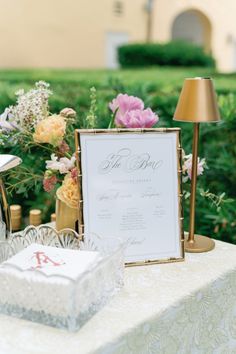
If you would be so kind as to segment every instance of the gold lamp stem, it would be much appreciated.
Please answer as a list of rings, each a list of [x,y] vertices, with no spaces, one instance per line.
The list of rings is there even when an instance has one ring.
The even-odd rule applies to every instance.
[[[191,182],[191,186],[190,209],[190,217],[189,232],[188,237],[185,241],[185,251],[194,253],[205,252],[212,250],[214,248],[215,244],[213,240],[205,236],[195,234],[195,209],[196,193],[197,179],[198,157],[198,153],[199,133],[200,123],[194,123],[194,131],[192,151],[192,161]]]
[[[198,123],[194,123],[194,134],[193,138],[192,155],[192,161],[191,182],[191,187],[190,208],[190,220],[189,231],[188,242],[194,242],[195,221],[195,204],[196,196],[197,176],[198,156],[198,150],[199,132],[200,124]]]

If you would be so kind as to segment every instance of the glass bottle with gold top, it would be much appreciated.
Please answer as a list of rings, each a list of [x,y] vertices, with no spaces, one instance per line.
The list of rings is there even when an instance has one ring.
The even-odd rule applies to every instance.
[[[42,222],[42,214],[41,210],[37,209],[32,209],[31,211],[30,209],[29,218],[29,223],[30,225],[39,226]]]
[[[52,213],[51,216],[51,222],[55,222],[56,220],[56,213]]]
[[[21,229],[22,215],[22,209],[20,205],[16,205],[16,204],[14,205],[10,205],[10,211],[11,219],[12,231],[17,231]]]

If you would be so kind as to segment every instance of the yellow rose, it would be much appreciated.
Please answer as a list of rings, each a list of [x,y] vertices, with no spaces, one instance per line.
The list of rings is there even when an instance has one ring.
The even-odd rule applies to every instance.
[[[65,176],[65,177],[61,187],[58,188],[57,193],[57,197],[62,201],[72,208],[77,208],[78,206],[79,196],[78,185],[76,181],[72,178],[70,173]]]
[[[54,146],[56,146],[60,145],[62,141],[66,131],[66,122],[65,118],[60,115],[52,115],[43,120],[38,123],[35,129],[35,133],[33,134],[33,138],[36,143],[48,143]]]

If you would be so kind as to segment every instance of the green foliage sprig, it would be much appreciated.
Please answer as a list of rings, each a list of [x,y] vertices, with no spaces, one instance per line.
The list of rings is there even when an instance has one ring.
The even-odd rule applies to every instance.
[[[86,128],[90,128],[92,129],[96,127],[97,123],[97,118],[96,114],[97,108],[97,96],[96,89],[97,88],[94,87],[90,88],[90,106],[88,114],[86,117]]]

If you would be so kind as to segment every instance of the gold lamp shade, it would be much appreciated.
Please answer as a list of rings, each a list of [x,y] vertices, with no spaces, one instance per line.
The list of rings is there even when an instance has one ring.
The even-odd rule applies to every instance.
[[[211,78],[205,78],[197,77],[195,78],[189,78],[185,79],[184,83],[178,102],[174,116],[174,120],[178,121],[198,123],[205,122],[216,122],[220,120],[220,115],[216,100],[216,95],[214,89],[213,83]]]

